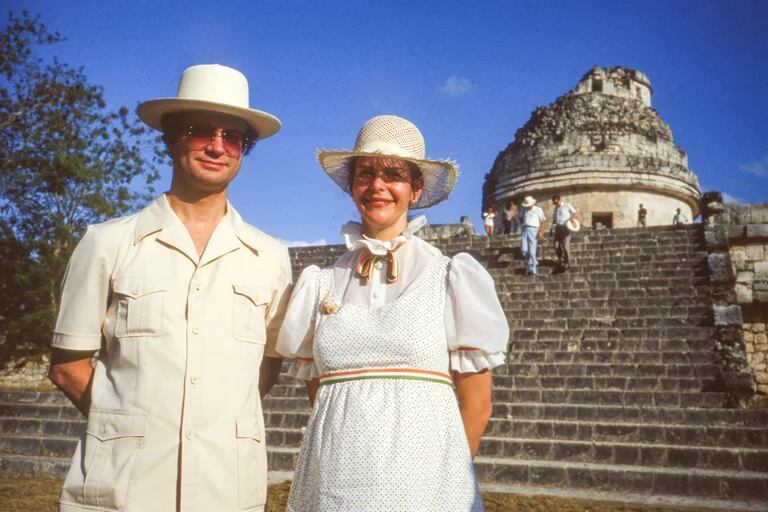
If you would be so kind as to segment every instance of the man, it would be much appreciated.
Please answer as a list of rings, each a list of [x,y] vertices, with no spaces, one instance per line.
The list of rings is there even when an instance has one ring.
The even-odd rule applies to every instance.
[[[521,251],[523,258],[527,259],[527,268],[526,275],[535,276],[537,273],[537,241],[543,236],[545,216],[541,208],[535,206],[536,200],[530,196],[527,196],[522,203],[523,210],[520,215],[521,233]]]
[[[517,209],[512,201],[508,201],[502,213],[502,219],[503,223],[504,233],[508,235],[513,234],[517,232]]]
[[[287,299],[291,277],[287,249],[277,241],[244,222],[227,200],[228,189],[253,143],[279,131],[280,121],[269,114],[249,108],[247,79],[236,70],[215,64],[189,67],[182,76],[177,97],[149,101],[139,105],[138,116],[151,127],[160,130],[173,164],[170,190],[136,214],[89,227],[72,256],[63,285],[61,305],[54,334],[50,377],[88,418],[87,430],[79,443],[60,498],[60,511],[263,511],[266,498],[266,460],[264,428],[259,391],[267,392],[281,366],[274,346]]]
[[[646,223],[647,211],[643,206],[643,204],[639,204],[638,212],[637,217],[637,225],[644,228],[646,227]]]
[[[672,222],[673,226],[682,225],[688,224],[688,220],[686,216],[682,213],[680,208],[676,208],[676,213],[673,217],[673,221]]]
[[[552,202],[554,206],[553,223],[552,227],[555,241],[555,250],[560,266],[563,270],[567,270],[570,266],[570,254],[569,249],[572,232],[567,223],[577,221],[576,211],[571,204],[567,202],[563,202],[560,195],[553,195]]]

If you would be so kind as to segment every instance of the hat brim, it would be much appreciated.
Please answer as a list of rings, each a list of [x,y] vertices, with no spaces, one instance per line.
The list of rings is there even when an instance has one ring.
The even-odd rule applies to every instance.
[[[530,207],[535,205],[536,203],[536,201],[530,202],[526,202],[524,201],[521,205],[521,206],[526,207]]]
[[[343,190],[351,195],[349,187],[349,169],[351,161],[354,157],[364,156],[379,157],[391,157],[414,163],[422,172],[424,184],[422,193],[418,201],[409,207],[413,210],[432,206],[446,199],[455,185],[458,177],[458,165],[455,161],[447,160],[414,159],[401,156],[343,150],[318,150],[316,156],[319,164],[330,178]]]
[[[566,227],[572,232],[574,232],[579,231],[581,226],[578,220],[573,220],[569,219],[566,223]]]
[[[137,108],[137,114],[142,121],[155,130],[163,131],[162,118],[165,114],[193,111],[208,111],[226,114],[243,119],[257,134],[257,139],[263,139],[275,134],[281,127],[281,123],[277,117],[262,111],[209,101],[172,98],[162,98],[143,102]]]

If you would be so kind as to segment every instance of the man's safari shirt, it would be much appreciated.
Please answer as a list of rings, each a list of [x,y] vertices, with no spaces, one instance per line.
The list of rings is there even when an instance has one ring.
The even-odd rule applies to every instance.
[[[262,511],[265,502],[267,469],[263,418],[258,386],[262,355],[280,356],[273,350],[289,294],[291,271],[287,249],[279,242],[244,222],[230,204],[213,232],[202,256],[198,257],[193,240],[163,195],[137,214],[90,226],[71,258],[63,286],[61,305],[52,343],[54,348],[97,351],[87,429],[77,448],[61,496],[61,510],[177,511],[188,511]]]

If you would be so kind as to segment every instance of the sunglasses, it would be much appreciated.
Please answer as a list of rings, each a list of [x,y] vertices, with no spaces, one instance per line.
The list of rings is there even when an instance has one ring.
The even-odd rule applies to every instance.
[[[222,129],[210,125],[198,124],[188,126],[186,130],[182,132],[182,136],[185,140],[189,148],[193,150],[200,150],[205,148],[213,142],[217,137],[221,137],[223,147],[226,153],[231,156],[240,156],[249,141],[243,132],[233,129]]]
[[[369,184],[373,182],[378,175],[385,183],[402,182],[408,182],[411,178],[411,174],[409,170],[396,167],[388,167],[378,171],[368,168],[363,168],[356,171],[353,178],[355,183],[364,184]]]

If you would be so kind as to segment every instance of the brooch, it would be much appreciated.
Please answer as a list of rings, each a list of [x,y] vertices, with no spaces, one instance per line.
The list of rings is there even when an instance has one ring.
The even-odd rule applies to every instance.
[[[335,314],[339,309],[339,305],[334,302],[330,299],[324,299],[320,304],[320,312],[327,315],[331,314]]]

